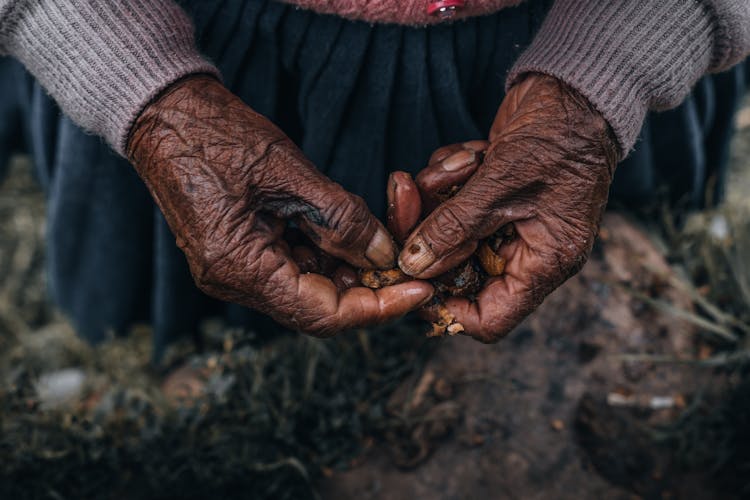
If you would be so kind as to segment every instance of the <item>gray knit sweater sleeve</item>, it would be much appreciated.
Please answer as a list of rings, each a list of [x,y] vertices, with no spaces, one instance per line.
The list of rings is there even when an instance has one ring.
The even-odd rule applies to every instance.
[[[726,68],[746,55],[750,46],[750,0],[557,0],[531,47],[522,56],[510,73],[507,85],[511,85],[527,72],[536,71],[559,77],[587,96],[613,127],[624,153],[631,150],[647,110],[677,106],[701,74]],[[16,57],[36,76],[69,116],[86,129],[102,136],[122,154],[129,130],[138,114],[157,93],[184,75],[200,72],[217,74],[217,70],[196,52],[190,21],[172,0],[0,0],[0,52]]]
[[[18,58],[41,83],[69,116],[88,131],[103,136],[116,151],[123,155],[129,130],[140,112],[159,92],[178,79],[192,73],[218,74],[214,66],[202,58],[195,48],[192,26],[184,12],[171,0],[0,0],[0,52]]]
[[[742,59],[750,52],[750,0],[557,0],[531,45],[522,55],[510,72],[507,82],[508,88],[527,72],[540,72],[554,76],[566,82],[588,98],[611,124],[624,154],[633,148],[647,111],[666,109],[678,105],[686,96],[695,82],[707,72],[724,70]]]

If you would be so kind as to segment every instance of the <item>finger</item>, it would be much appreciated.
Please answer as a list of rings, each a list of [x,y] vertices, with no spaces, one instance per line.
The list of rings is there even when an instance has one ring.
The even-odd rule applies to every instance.
[[[476,152],[484,152],[490,147],[490,142],[486,140],[475,140],[462,143],[462,148],[472,150]]]
[[[467,258],[476,250],[478,241],[492,234],[505,222],[505,216],[493,208],[494,193],[489,192],[486,186],[472,189],[462,189],[459,193],[436,208],[413,232],[405,244],[399,258],[399,265],[406,274],[422,279],[432,278],[445,272]]]
[[[263,197],[268,194],[261,194],[263,208],[278,218],[287,220],[292,219],[312,242],[324,252],[341,259],[356,267],[389,269],[395,265],[396,245],[385,228],[372,214],[362,198],[348,192],[341,187],[310,167],[281,186],[274,186],[274,192],[282,192],[268,199]]]
[[[484,140],[473,140],[468,142],[450,144],[437,149],[432,154],[428,162],[428,165],[442,161],[453,154],[462,150],[466,149],[478,152],[484,151],[489,147],[489,142]]]
[[[406,172],[396,171],[391,174],[388,181],[387,198],[388,203],[387,220],[387,226],[390,231],[398,242],[403,243],[406,239],[412,230],[418,223],[421,212],[421,202],[419,190],[410,175]]]
[[[241,221],[240,226],[233,234],[238,239],[208,248],[204,259],[189,259],[192,274],[201,290],[217,298],[251,307],[267,314],[280,323],[291,328],[320,335],[329,335],[344,329],[387,321],[402,315],[431,298],[434,288],[427,282],[413,281],[375,291],[360,286],[340,292],[332,280],[322,275],[313,273],[302,274],[283,238],[284,224],[278,219],[252,214]]]
[[[315,253],[313,250],[306,246],[296,246],[291,249],[292,258],[299,268],[301,273],[320,273],[320,268],[319,263]]]
[[[342,291],[357,286],[359,283],[359,278],[357,273],[354,269],[344,263],[336,269],[331,277],[331,279],[339,291]]]
[[[318,336],[327,337],[344,330],[372,325],[394,320],[419,307],[430,300],[433,294],[433,288],[429,283],[422,281],[413,281],[376,290],[362,287],[354,287],[339,293],[332,281],[320,275],[309,274],[298,277],[296,301],[300,304],[304,304],[305,308],[295,312],[290,319],[301,330]]]
[[[420,308],[417,312],[418,317],[427,322],[434,323],[440,320],[439,309],[442,305],[444,308],[444,303],[441,299],[441,301],[431,301],[426,304]]]
[[[428,161],[428,165],[435,163],[441,162],[446,158],[464,149],[462,143],[455,143],[453,144],[447,145],[439,148],[434,151]]]
[[[399,256],[399,265],[404,272],[419,279],[433,278],[455,266],[476,250],[478,241],[488,237],[505,224],[530,218],[535,212],[534,195],[540,187],[535,185],[523,186],[520,190],[512,182],[507,182],[503,175],[505,170],[500,163],[491,164],[485,163],[478,167],[467,183],[452,197],[437,207],[411,234]]]
[[[447,200],[461,188],[476,171],[481,162],[482,155],[475,151],[466,149],[462,149],[441,161],[430,164],[417,175],[416,182],[423,200],[423,213],[426,215],[430,213],[441,203]]]
[[[199,284],[202,290],[220,299],[252,307],[267,314],[280,323],[292,329],[320,336],[329,336],[346,329],[385,322],[401,316],[427,302],[433,296],[433,288],[429,283],[416,280],[374,291],[363,287],[353,287],[341,292],[334,281],[323,275],[314,273],[302,274],[288,252],[284,251],[278,240],[280,234],[260,232],[253,246],[258,252],[251,251],[242,261],[246,263],[247,267],[225,274],[220,266],[211,266],[203,273]]]
[[[550,288],[541,284],[537,287],[521,281],[512,276],[503,276],[490,280],[474,302],[461,298],[454,297],[447,299],[445,304],[447,309],[464,328],[464,334],[486,343],[498,341],[503,338],[516,326],[540,305]]]
[[[533,221],[516,222],[518,237],[504,244],[499,248],[499,253],[507,262],[504,275],[487,280],[484,288],[477,296],[475,301],[453,298],[446,300],[446,307],[464,327],[465,333],[483,342],[492,342],[498,340],[506,335],[541,303],[546,296],[566,279],[576,267],[578,259],[572,254],[563,258],[548,242],[557,240],[543,226]]]
[[[345,329],[360,327],[392,321],[420,307],[431,300],[434,292],[433,286],[424,281],[413,281],[410,282],[374,290],[362,287],[352,288],[343,293],[337,312],[337,317]]]
[[[383,225],[372,214],[362,198],[346,191],[343,187],[329,179],[313,166],[291,142],[285,139],[266,152],[283,173],[272,171],[263,171],[266,175],[255,181],[259,187],[256,193],[251,193],[258,208],[284,220],[293,220],[313,243],[327,253],[346,261],[354,267],[387,269],[393,267],[396,253],[395,244]]]

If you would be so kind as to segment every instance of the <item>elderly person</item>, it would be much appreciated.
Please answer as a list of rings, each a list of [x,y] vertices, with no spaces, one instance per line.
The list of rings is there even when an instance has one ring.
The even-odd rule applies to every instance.
[[[109,330],[121,331],[135,320],[152,320],[160,347],[210,314],[224,314],[231,322],[252,323],[255,313],[208,298],[202,293],[264,313],[286,327],[322,336],[395,318],[425,304],[434,292],[428,281],[473,254],[479,240],[512,223],[519,238],[501,250],[508,263],[504,276],[490,280],[474,301],[454,299],[447,304],[469,334],[485,342],[499,339],[581,266],[592,246],[617,163],[630,154],[614,192],[638,200],[664,182],[699,204],[708,178],[720,175],[731,113],[741,93],[740,72],[701,80],[695,94],[688,95],[701,76],[737,65],[750,50],[750,3],[745,0],[305,0],[119,0],[0,0],[0,47],[37,79],[7,61],[3,110],[17,118],[49,197],[50,281],[54,297],[88,339],[98,340]],[[480,167],[458,194],[435,209],[409,236],[401,254],[380,221],[389,171],[399,169],[416,173],[427,164],[453,172],[478,161],[472,145],[439,147],[488,137],[491,144]],[[342,289],[324,275],[301,272],[283,232],[291,222],[323,251],[358,268],[387,268],[397,264],[416,280],[375,291],[356,286]],[[638,138],[648,111],[675,107],[688,99],[678,111],[660,118]],[[44,91],[58,104],[66,116],[60,116]],[[14,130],[5,123],[6,143]]]

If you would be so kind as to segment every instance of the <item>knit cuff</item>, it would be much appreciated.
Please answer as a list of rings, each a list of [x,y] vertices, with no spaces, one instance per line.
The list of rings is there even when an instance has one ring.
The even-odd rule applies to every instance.
[[[218,70],[199,55],[195,47],[191,22],[182,10],[171,0],[7,0],[0,3],[0,49],[21,61],[58,103],[64,112],[87,131],[100,135],[120,154],[124,156],[129,131],[143,108],[170,84],[191,73],[208,73],[218,76]]]
[[[557,0],[531,45],[512,68],[506,84],[508,88],[520,80],[525,73],[538,72],[553,76],[565,82],[586,97],[608,122],[616,135],[623,157],[633,148],[647,111],[674,107],[684,99],[693,85],[710,67],[714,54],[716,27],[710,10],[697,0]]]

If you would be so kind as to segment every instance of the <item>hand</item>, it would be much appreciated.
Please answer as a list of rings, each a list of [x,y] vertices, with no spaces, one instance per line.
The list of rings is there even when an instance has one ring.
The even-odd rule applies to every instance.
[[[539,305],[548,294],[583,266],[592,247],[600,219],[606,205],[609,187],[618,158],[618,148],[606,122],[584,98],[558,80],[547,76],[532,74],[511,89],[500,107],[490,134],[490,146],[481,165],[458,193],[440,205],[410,234],[399,257],[399,265],[406,274],[422,279],[435,277],[463,262],[476,250],[479,241],[512,226],[514,238],[502,244],[497,253],[507,261],[503,275],[489,279],[474,301],[456,297],[445,300],[447,308],[465,328],[466,333],[486,343],[499,340]]]
[[[395,251],[391,238],[360,198],[352,195],[320,173],[279,129],[255,112],[211,77],[197,76],[178,82],[143,112],[132,129],[127,154],[157,202],[185,254],[196,283],[204,292],[217,298],[251,307],[267,314],[285,326],[319,336],[329,336],[346,329],[387,321],[402,315],[431,299],[432,286],[420,280],[374,291],[360,286],[340,291],[332,280],[320,274],[301,272],[283,236],[289,221],[294,222],[321,250],[358,268],[388,268],[394,265]]]

